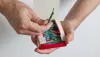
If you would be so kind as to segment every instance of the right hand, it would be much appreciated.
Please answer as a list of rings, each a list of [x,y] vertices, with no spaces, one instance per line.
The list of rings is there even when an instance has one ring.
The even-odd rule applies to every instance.
[[[5,16],[8,20],[11,25],[15,30],[18,34],[32,35],[37,35],[42,32],[43,32],[52,25],[52,23],[48,23],[48,21],[46,20],[42,20],[36,16],[36,15],[32,10],[31,8],[30,8],[25,4],[21,2],[17,2],[13,5],[11,6],[13,7],[8,7],[7,9],[9,10],[4,11],[4,14]]]

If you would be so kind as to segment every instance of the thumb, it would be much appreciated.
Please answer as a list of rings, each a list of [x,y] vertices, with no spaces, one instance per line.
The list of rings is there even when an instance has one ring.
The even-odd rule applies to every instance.
[[[64,36],[65,41],[67,44],[74,39],[74,30],[67,30],[66,33],[65,38]]]
[[[40,19],[39,17],[37,18],[33,18],[31,19],[32,21],[37,23],[41,25],[44,25],[48,23],[48,21],[46,20]]]
[[[34,12],[32,13],[30,14],[32,14],[31,21],[35,22],[41,25],[47,24],[49,22],[46,20],[40,19]]]
[[[31,40],[37,47],[37,36],[33,35],[31,36]]]
[[[47,24],[49,22],[47,20],[39,19],[37,22],[38,24],[43,25]]]

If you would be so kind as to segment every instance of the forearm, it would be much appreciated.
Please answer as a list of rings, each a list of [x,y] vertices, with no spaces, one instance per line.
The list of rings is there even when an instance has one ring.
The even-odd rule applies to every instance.
[[[72,24],[70,25],[73,25],[75,29],[79,26],[79,25],[91,12],[100,4],[100,0],[78,0],[72,8],[66,17],[64,21],[65,22],[70,21],[68,22]]]
[[[0,11],[2,14],[3,11],[10,10],[8,8],[12,7],[13,4],[17,2],[15,1],[19,1],[17,0],[0,0]]]

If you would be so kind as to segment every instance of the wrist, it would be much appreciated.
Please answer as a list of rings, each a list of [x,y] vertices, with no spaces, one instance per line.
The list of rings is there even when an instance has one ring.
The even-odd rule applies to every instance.
[[[79,20],[75,19],[65,19],[64,22],[65,23],[69,24],[74,30],[79,26],[81,22]]]

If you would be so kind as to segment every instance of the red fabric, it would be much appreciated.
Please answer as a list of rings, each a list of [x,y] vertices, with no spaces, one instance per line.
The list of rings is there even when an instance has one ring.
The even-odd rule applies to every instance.
[[[41,44],[39,48],[40,49],[44,49],[55,48],[62,47],[68,45],[64,42],[60,42],[62,43],[52,44]]]

